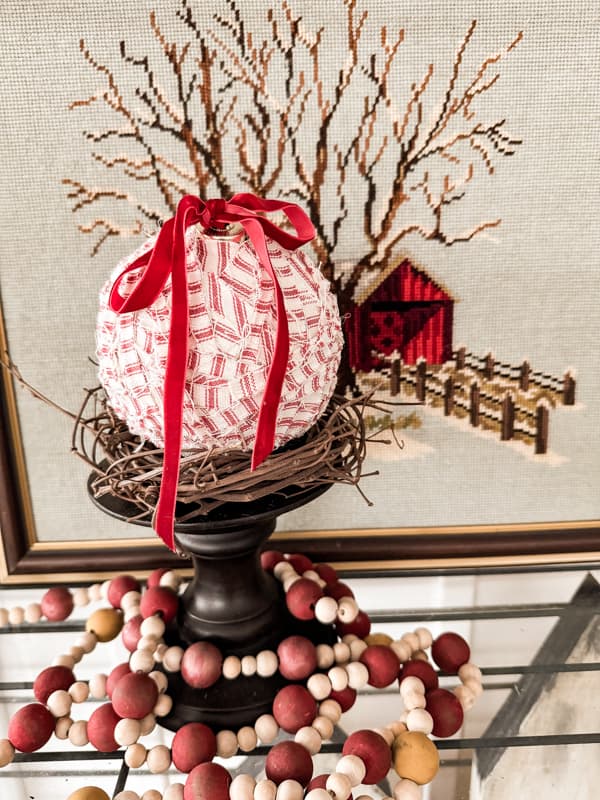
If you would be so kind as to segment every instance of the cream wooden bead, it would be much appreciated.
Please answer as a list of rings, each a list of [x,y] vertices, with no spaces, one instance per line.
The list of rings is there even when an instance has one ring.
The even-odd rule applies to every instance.
[[[229,788],[229,794],[230,800],[253,800],[256,783],[255,779],[250,774],[238,774],[232,781]]]
[[[158,664],[163,664],[164,657],[169,648],[164,642],[160,642],[156,647],[153,652],[154,661]]]
[[[349,645],[342,642],[337,642],[333,645],[334,657],[336,664],[344,664],[348,663],[351,657],[351,651]]]
[[[404,729],[408,729],[406,727],[406,722],[408,715],[409,711],[406,709],[400,713],[398,721],[392,724],[396,725],[397,724],[402,724],[404,725]]]
[[[318,573],[314,569],[309,569],[302,573],[302,577],[306,579],[311,580],[316,583],[322,580]]]
[[[368,683],[369,675],[367,667],[360,662],[350,662],[345,667],[348,679],[348,686],[353,689],[359,690],[365,687]]]
[[[427,628],[422,626],[415,629],[414,634],[418,637],[419,645],[420,650],[426,650],[432,645],[433,641],[433,637],[431,631]]]
[[[152,712],[156,717],[163,717],[167,715],[171,710],[173,705],[173,701],[171,697],[164,693],[160,694]]]
[[[88,587],[88,591],[89,597],[91,602],[96,602],[100,600],[102,596],[101,591],[101,585],[98,583],[94,583]]]
[[[68,716],[64,716],[57,719],[55,724],[55,728],[54,732],[56,737],[60,740],[64,740],[68,739],[68,734],[69,730],[73,723],[72,717]]]
[[[417,650],[412,653],[412,660],[423,661],[425,662],[429,662],[429,658],[427,654],[424,650]]]
[[[0,607],[0,627],[6,627],[9,623],[9,613],[7,609],[2,607],[1,609]]]
[[[418,635],[414,633],[409,632],[402,635],[401,639],[411,648],[411,653],[415,651],[420,649],[420,643]]]
[[[99,700],[104,699],[106,695],[106,686],[107,676],[102,673],[97,673],[89,680],[89,693],[92,698]]]
[[[411,780],[407,779],[401,779],[395,786],[393,796],[395,800],[421,800],[422,794],[422,790],[420,786]]]
[[[154,729],[156,725],[156,719],[155,714],[151,712],[146,715],[140,720],[141,732],[141,736],[145,736],[151,733]]]
[[[153,653],[147,650],[137,650],[131,654],[129,661],[129,665],[132,672],[140,672],[149,673],[154,669],[155,661]]]
[[[415,676],[410,676],[410,675],[403,679],[400,685],[400,694],[403,699],[405,695],[415,692],[425,695],[425,686],[422,680]]]
[[[395,641],[391,643],[390,648],[395,654],[398,658],[401,663],[403,663],[409,660],[412,653],[412,649],[408,643],[401,639]]]
[[[338,602],[338,619],[345,624],[353,622],[357,617],[360,610],[355,600],[350,597],[342,597]]]
[[[77,720],[69,727],[68,738],[71,743],[72,744],[78,747],[82,747],[88,744],[89,740],[87,734],[87,723],[83,720]]]
[[[343,691],[348,685],[348,675],[345,668],[340,666],[337,666],[330,669],[327,674],[333,691]]]
[[[316,701],[323,700],[330,695],[332,688],[329,678],[325,675],[321,673],[315,673],[310,676],[307,682],[306,687]]]
[[[25,619],[25,612],[23,608],[19,606],[15,606],[8,609],[8,620],[11,625],[19,625],[23,623]]]
[[[279,665],[277,656],[275,652],[268,650],[263,650],[256,655],[257,673],[261,677],[270,677],[276,673]]]
[[[468,711],[475,705],[475,695],[469,688],[463,685],[454,688],[453,692],[460,703],[464,711]]]
[[[351,781],[347,775],[337,772],[333,772],[328,777],[326,783],[326,789],[331,795],[333,800],[346,800],[350,795],[352,787]]]
[[[332,800],[332,795],[325,789],[321,788],[317,788],[312,790],[305,796],[305,800]]]
[[[360,639],[357,638],[349,644],[350,650],[350,656],[352,661],[358,661],[360,657],[364,651],[368,647],[367,643]]]
[[[141,725],[139,720],[125,718],[120,720],[115,727],[114,732],[114,740],[121,746],[129,746],[135,744],[141,736]]]
[[[97,638],[95,634],[91,632],[83,632],[78,638],[75,642],[75,645],[82,647],[82,648],[87,655],[93,651],[97,643]]]
[[[366,774],[366,767],[364,761],[359,757],[355,755],[344,755],[338,762],[335,769],[336,772],[346,775],[350,782],[352,787],[355,787],[361,784]]]
[[[67,716],[70,712],[72,704],[72,698],[68,691],[59,689],[51,693],[47,699],[46,704],[47,708],[53,715],[56,718]]]
[[[241,660],[241,671],[243,675],[248,677],[256,674],[257,665],[256,662],[256,658],[252,655],[244,655]]]
[[[90,690],[88,684],[82,681],[77,681],[71,685],[68,691],[74,703],[80,703],[85,702],[89,696]]]
[[[111,579],[107,579],[100,584],[100,594],[101,598],[105,600],[108,598],[108,594],[109,586],[111,582]]]
[[[86,606],[90,601],[89,590],[85,587],[77,587],[72,590],[72,594],[74,606],[78,608]]]
[[[303,788],[299,782],[291,779],[287,779],[280,784],[277,789],[276,800],[303,800],[304,793]]]
[[[231,680],[236,679],[241,673],[241,660],[236,656],[232,655],[225,658],[222,665],[222,673],[225,678]]]
[[[315,755],[320,751],[322,744],[322,739],[318,731],[311,726],[304,726],[297,731],[294,738],[295,742],[303,746],[311,755]]]
[[[132,769],[138,769],[146,762],[147,750],[145,746],[139,743],[135,743],[127,747],[124,757],[124,760],[128,767]]]
[[[410,712],[415,709],[424,709],[426,705],[426,701],[425,694],[418,691],[409,691],[402,694],[402,699],[404,703],[406,710]]]
[[[133,607],[138,607],[139,609],[141,598],[141,593],[136,590],[130,590],[123,595],[120,602],[120,607],[125,611]]]
[[[229,730],[223,730],[218,732],[216,736],[217,750],[217,756],[224,758],[232,757],[238,751],[238,743],[236,734]]]
[[[141,796],[140,800],[163,800],[163,796],[158,790],[150,789],[144,792]]]
[[[481,684],[482,678],[482,674],[481,670],[477,665],[470,662],[466,662],[459,667],[458,672],[458,676],[462,682],[469,680],[476,680]]]
[[[464,682],[464,687],[470,690],[474,695],[477,699],[483,692],[483,687],[480,681],[473,679],[469,679]]]
[[[163,800],[184,800],[184,785],[181,783],[174,783],[169,786],[166,790],[163,795]]]
[[[136,617],[140,615],[140,605],[132,605],[123,611],[123,618],[125,623]]]
[[[10,764],[14,759],[15,753],[15,749],[11,742],[5,738],[0,740],[0,768],[4,767]]]
[[[51,663],[52,666],[63,666],[69,669],[73,670],[76,662],[72,655],[65,654],[60,654],[53,659]]]
[[[312,721],[311,725],[319,734],[323,741],[330,740],[334,731],[334,724],[329,717],[319,715]]]
[[[178,672],[181,667],[181,662],[183,658],[184,652],[183,648],[178,646],[172,646],[167,649],[163,657],[162,664],[167,671],[174,672]]]
[[[314,610],[316,619],[323,624],[331,624],[337,619],[338,606],[337,601],[333,598],[324,596],[317,600]]]
[[[32,624],[39,622],[42,616],[42,613],[40,604],[35,602],[27,605],[24,610],[24,619],[27,623]]]
[[[246,752],[252,751],[257,746],[257,735],[254,727],[248,726],[244,726],[238,730],[237,736],[238,746],[241,751]]]
[[[277,791],[277,787],[275,783],[268,779],[263,779],[258,781],[254,790],[254,800],[276,800]]]
[[[326,644],[320,644],[316,646],[317,666],[321,669],[327,669],[335,663],[335,658],[333,648]]]
[[[160,576],[159,583],[160,586],[170,588],[176,593],[178,592],[181,582],[181,578],[175,571],[170,570]]]
[[[279,561],[275,566],[273,571],[274,576],[279,580],[283,582],[286,576],[293,575],[297,574],[295,570],[292,565],[288,562],[284,561]]]
[[[393,736],[395,737],[407,730],[407,726],[403,720],[398,720],[390,723],[385,727],[390,730]]]
[[[328,717],[335,725],[341,717],[342,713],[340,704],[336,701],[331,699],[325,699],[319,706],[319,715]]]
[[[279,727],[274,717],[270,714],[264,714],[257,718],[254,727],[258,739],[264,744],[269,744],[273,742],[277,736],[279,731]]]
[[[160,640],[164,634],[166,627],[164,622],[158,615],[153,615],[153,616],[145,618],[140,625],[140,633],[144,636],[152,636]]]
[[[74,645],[69,648],[68,656],[69,655],[74,659],[76,664],[80,662],[85,654],[83,648],[77,645]]]
[[[125,790],[118,793],[114,798],[114,800],[140,800],[140,797],[138,793],[132,790]]]
[[[389,726],[384,728],[373,728],[372,730],[381,736],[385,740],[387,745],[391,748],[392,747],[395,736],[393,732]]]
[[[148,650],[154,654],[155,651],[159,643],[159,639],[157,637],[150,635],[141,636],[137,643],[136,648],[138,650]]]
[[[146,763],[149,771],[154,774],[159,774],[168,771],[171,764],[171,755],[170,750],[167,746],[158,744],[149,749],[146,758]]]
[[[287,593],[291,587],[295,583],[300,580],[300,576],[296,574],[288,576],[284,579],[283,584],[284,591]]]
[[[406,726],[409,731],[414,731],[421,732],[428,735],[432,732],[433,726],[433,718],[424,708],[418,707],[409,711],[406,721]]]
[[[166,675],[162,671],[154,670],[149,673],[149,677],[154,681],[158,689],[159,693],[164,693],[168,686],[168,680]]]

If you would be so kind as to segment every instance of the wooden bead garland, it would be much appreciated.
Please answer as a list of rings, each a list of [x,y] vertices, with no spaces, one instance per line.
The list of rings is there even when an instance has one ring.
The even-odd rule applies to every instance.
[[[127,748],[123,758],[130,768],[139,768],[145,763],[152,774],[166,772],[171,764],[171,751],[162,744],[148,749],[137,740],[153,730],[157,717],[169,713],[172,703],[165,674],[154,669],[157,662],[169,671],[189,672],[183,665],[188,650],[163,644],[165,622],[177,612],[173,602],[181,582],[175,572],[162,570],[150,577],[147,584],[158,588],[144,604],[145,616],[139,615],[143,597],[134,578],[125,576],[70,593],[66,590],[49,594],[45,604],[29,604],[26,609],[0,609],[0,625],[38,622],[44,614],[50,621],[103,597],[111,600],[114,608],[94,610],[75,645],[38,676],[35,714],[46,721],[34,743],[20,741],[12,720],[8,739],[0,739],[0,767],[12,763],[16,746],[37,748],[43,745],[47,730],[79,747],[90,741],[100,750]],[[394,800],[410,800],[420,797],[420,782],[429,782],[436,770],[431,766],[416,769],[406,752],[412,749],[438,755],[427,734],[448,735],[447,708],[459,719],[481,693],[481,670],[469,661],[469,647],[457,633],[443,634],[435,640],[423,626],[395,641],[383,634],[344,633],[336,645],[313,645],[307,640],[288,643],[293,663],[294,646],[311,655],[301,672],[309,691],[295,685],[301,692],[305,710],[291,722],[284,712],[284,728],[295,734],[290,743],[309,759],[333,733],[333,726],[355,699],[355,691],[374,681],[387,680],[394,664],[405,709],[399,720],[376,732],[358,732],[349,737],[335,771],[319,784],[308,784],[306,800],[319,800],[324,791],[330,800],[345,800],[360,782],[370,783],[374,753],[387,753],[388,768],[392,750],[400,780],[394,789]],[[127,613],[138,627],[129,662],[122,664],[114,686],[130,674],[153,685],[152,710],[135,718],[115,715],[111,702],[97,708],[89,722],[71,719],[72,707],[91,696],[101,701],[112,688],[107,675],[97,674],[87,684],[76,680],[72,668],[100,642],[112,640],[121,631]],[[359,611],[350,589],[338,581],[336,572],[325,565],[313,566],[304,556],[272,556],[273,551],[263,559],[289,590],[302,581],[294,593],[302,596],[300,616],[308,614],[324,624],[334,624],[341,631],[365,612]],[[307,776],[282,773],[279,785],[268,779],[256,783],[250,776],[239,775],[231,784],[225,769],[217,773],[225,800],[302,800]],[[215,754],[223,758],[253,750],[259,741],[269,745],[280,731],[276,716],[266,714],[239,731],[219,731],[202,764],[191,767],[189,783],[198,766],[217,767],[209,762]],[[221,658],[218,651],[201,664],[205,681],[254,675],[269,677],[279,669],[286,678],[285,648],[278,654],[264,650],[255,656]],[[184,784],[174,783],[163,793],[148,789],[141,798],[134,792],[122,792],[116,797],[127,800],[184,800]],[[451,692],[437,689],[437,675],[424,651],[430,648],[439,666],[457,673],[462,683]],[[367,747],[362,755],[356,741]]]

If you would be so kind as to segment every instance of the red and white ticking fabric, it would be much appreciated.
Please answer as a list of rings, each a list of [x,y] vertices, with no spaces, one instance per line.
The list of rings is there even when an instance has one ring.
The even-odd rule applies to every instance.
[[[186,259],[189,305],[189,339],[186,382],[183,405],[182,448],[253,448],[259,411],[272,358],[276,326],[274,284],[260,263],[250,241],[243,239],[210,237],[196,225],[186,231]],[[318,268],[300,251],[292,252],[268,239],[268,251],[284,297],[289,330],[289,357],[277,417],[275,448],[304,433],[323,412],[335,386],[342,345],[342,333],[336,301]],[[100,379],[113,409],[134,434],[160,447],[164,445],[163,396],[171,311],[171,277],[151,307],[120,315],[109,308],[109,294],[116,279],[130,263],[155,246],[155,236],[119,264],[101,292],[97,331],[97,349]],[[130,271],[121,282],[120,293],[126,298],[140,278],[141,268]]]

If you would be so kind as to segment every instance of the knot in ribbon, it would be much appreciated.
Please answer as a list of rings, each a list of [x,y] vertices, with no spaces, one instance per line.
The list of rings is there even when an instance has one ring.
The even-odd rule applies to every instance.
[[[199,224],[208,233],[224,232],[228,226],[237,223],[243,228],[254,248],[260,264],[274,284],[276,324],[275,343],[259,413],[251,463],[252,470],[259,466],[274,448],[278,408],[289,355],[289,334],[283,295],[268,252],[267,238],[274,240],[288,250],[294,250],[314,238],[315,230],[310,220],[302,209],[294,203],[263,199],[248,193],[235,194],[228,202],[222,199],[203,200],[191,195],[184,196],[179,203],[174,217],[163,223],[153,248],[128,265],[115,281],[109,294],[109,308],[119,314],[136,311],[151,306],[158,298],[169,276],[172,282],[172,304],[163,398],[164,463],[160,492],[152,523],[155,531],[170,549],[174,551],[174,518],[182,443],[183,402],[186,380],[189,332],[189,320],[185,233],[188,227]],[[128,298],[120,294],[120,284],[127,274],[139,268],[144,268]],[[264,215],[272,212],[282,212],[294,228],[295,234],[281,228]]]

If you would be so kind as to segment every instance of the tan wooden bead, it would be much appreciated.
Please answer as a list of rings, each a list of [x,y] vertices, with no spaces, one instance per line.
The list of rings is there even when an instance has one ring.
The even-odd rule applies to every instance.
[[[394,800],[420,800],[422,796],[422,791],[421,786],[411,780],[405,779],[401,779],[394,788]]]
[[[334,656],[335,662],[339,665],[348,663],[351,657],[351,651],[349,645],[342,642],[336,642],[333,646]]]
[[[2,607],[1,609],[0,607],[0,627],[6,627],[9,623],[9,613],[7,609]]]
[[[476,699],[474,694],[467,686],[461,685],[454,688],[453,692],[459,701],[464,711],[469,711],[474,705]]]
[[[184,652],[183,648],[178,646],[173,646],[168,648],[163,657],[162,663],[166,670],[172,672],[178,672],[181,667],[181,662],[183,658]]]
[[[135,744],[141,736],[141,725],[139,720],[125,718],[120,720],[115,727],[114,732],[114,740],[121,746],[129,746]]]
[[[406,726],[409,731],[418,731],[428,735],[432,732],[433,726],[433,718],[425,709],[419,707],[409,711],[406,721]]]
[[[349,644],[350,648],[351,657],[352,661],[358,661],[363,652],[367,649],[367,644],[362,640],[357,638]]]
[[[418,709],[424,709],[426,705],[426,699],[424,693],[417,690],[413,691],[407,691],[402,694],[402,699],[406,709],[409,713],[413,710]]]
[[[257,735],[254,727],[248,726],[244,726],[238,730],[237,736],[238,746],[241,751],[246,752],[252,751],[257,746]]]
[[[157,639],[161,639],[165,631],[165,623],[159,616],[154,615],[143,620],[140,626],[140,633],[144,636],[152,636]]]
[[[395,653],[401,663],[403,663],[409,660],[412,653],[412,649],[410,645],[406,642],[401,639],[400,640],[396,640],[390,645],[390,649]]]
[[[276,800],[277,791],[277,787],[275,783],[268,779],[263,779],[258,781],[254,790],[254,800]]]
[[[332,686],[328,677],[321,673],[315,673],[310,676],[306,684],[306,688],[317,701],[324,700],[329,696],[332,690]]]
[[[173,783],[166,789],[163,795],[163,800],[184,800],[184,785],[181,783]]]
[[[287,593],[291,587],[294,584],[301,579],[298,574],[294,574],[286,577],[283,581],[283,587],[285,592]]]
[[[8,620],[11,625],[19,625],[23,623],[25,619],[25,612],[23,608],[19,606],[13,606],[8,611]]]
[[[362,689],[368,684],[369,674],[367,667],[360,662],[350,662],[345,666],[348,678],[348,686],[353,689],[358,690]]]
[[[59,689],[51,693],[47,699],[46,704],[48,710],[52,713],[55,718],[63,717],[68,715],[71,709],[72,703],[72,698],[68,691]]]
[[[164,642],[160,642],[153,651],[153,655],[155,663],[163,664],[164,657],[169,648]]]
[[[14,746],[12,744],[8,739],[4,738],[5,739],[0,739],[0,768],[4,767],[10,764],[14,760],[15,750]]]
[[[106,686],[107,676],[102,673],[97,673],[89,680],[89,693],[92,698],[100,700],[106,696]]]
[[[91,602],[96,602],[100,600],[102,596],[101,591],[101,586],[99,583],[95,583],[89,586],[88,589],[89,597]]]
[[[407,731],[407,726],[405,722],[401,720],[397,720],[387,724],[386,728],[391,731],[393,736],[395,737],[404,732]]]
[[[120,632],[123,626],[123,615],[119,610],[112,608],[102,608],[93,612],[87,620],[85,626],[87,632],[93,632],[100,642],[107,642],[116,638]]]
[[[274,717],[270,714],[264,714],[257,718],[254,727],[258,739],[264,744],[271,744],[276,738],[279,731],[279,727]]]
[[[323,741],[330,740],[334,731],[334,724],[330,718],[320,715],[315,718],[311,724],[311,727],[315,728]]]
[[[381,736],[386,742],[391,749],[395,736],[395,734],[389,726],[384,728],[373,728],[372,730]]]
[[[222,673],[225,678],[229,680],[235,680],[241,673],[241,660],[236,656],[232,655],[225,658],[222,665]]]
[[[238,743],[236,734],[232,731],[228,730],[223,730],[218,732],[216,736],[217,750],[217,756],[224,758],[232,757],[238,751]]]
[[[69,730],[73,723],[73,719],[69,716],[64,716],[57,719],[55,725],[55,736],[60,740],[64,740],[68,739]]]
[[[483,687],[480,681],[476,679],[469,679],[464,682],[464,686],[470,690],[474,695],[477,699],[483,692]]]
[[[35,602],[29,604],[25,607],[24,614],[24,618],[27,623],[33,624],[39,622],[42,616],[41,608],[40,604]]]
[[[338,762],[335,769],[336,772],[346,775],[350,782],[352,787],[355,787],[361,784],[366,774],[366,767],[364,761],[359,757],[355,755],[344,755]]]
[[[420,649],[420,644],[419,637],[414,633],[409,632],[402,635],[401,639],[411,648],[411,652],[413,652]]]
[[[348,687],[348,675],[345,668],[340,666],[336,666],[331,668],[328,672],[327,675],[330,681],[333,691],[342,691]]]
[[[320,788],[313,789],[305,796],[305,800],[332,800],[332,796],[326,789]],[[368,800],[372,800],[369,797]]]
[[[403,679],[400,685],[400,694],[403,699],[405,695],[416,692],[425,695],[425,685],[421,679],[413,675],[409,675]]]
[[[158,689],[159,693],[165,692],[168,686],[168,680],[166,675],[162,671],[154,670],[149,673],[149,677],[154,681]]]
[[[321,669],[326,669],[332,666],[335,662],[335,658],[333,648],[326,644],[320,644],[316,646],[317,666]]]
[[[230,800],[253,800],[254,796],[254,790],[256,785],[256,781],[250,774],[238,774],[232,781],[229,788],[229,794]]]
[[[89,590],[85,587],[77,587],[72,590],[73,603],[75,607],[83,607],[87,605],[90,601]]]
[[[154,653],[159,643],[159,639],[152,635],[145,635],[141,636],[137,643],[136,648],[138,650],[148,650]]]
[[[342,712],[340,704],[336,701],[331,699],[327,699],[320,703],[319,710],[319,715],[327,717],[335,724],[340,720]]]
[[[167,746],[158,744],[149,749],[146,758],[146,763],[150,772],[154,774],[159,774],[168,771],[171,764],[171,755],[170,750]]]
[[[87,734],[87,723],[83,720],[77,720],[69,727],[68,738],[71,743],[76,746],[79,747],[85,746],[89,741]]]
[[[241,671],[243,675],[248,677],[256,674],[257,665],[256,658],[252,655],[247,655],[242,657],[241,662]]]
[[[83,648],[77,645],[74,645],[69,648],[68,656],[69,654],[74,660],[76,664],[80,662],[85,654]]]
[[[77,681],[72,684],[68,691],[74,703],[80,703],[85,702],[89,696],[90,691],[88,684],[82,681]]]
[[[97,644],[98,640],[95,634],[91,632],[86,632],[81,634],[75,642],[76,645],[82,647],[84,653],[88,654],[92,652]]]
[[[270,677],[276,673],[279,665],[277,656],[275,652],[268,650],[263,650],[257,654],[256,658],[257,670],[257,674],[261,677]]]
[[[294,738],[295,742],[303,746],[311,755],[315,755],[320,751],[322,744],[322,739],[318,731],[313,726],[304,726],[297,731]]]
[[[468,680],[478,680],[481,684],[482,678],[481,669],[475,664],[470,662],[466,662],[459,667],[458,671],[458,675],[461,681],[464,682]]]
[[[73,656],[66,654],[61,654],[52,659],[51,664],[53,666],[63,666],[68,668],[72,670],[74,667],[76,662]]]
[[[132,672],[139,672],[150,673],[154,668],[155,662],[153,653],[147,650],[136,650],[131,655],[129,661],[129,665]]]
[[[141,796],[140,800],[163,800],[163,796],[158,790],[150,789],[144,792]]]
[[[432,646],[433,640],[433,636],[431,632],[428,628],[420,626],[415,629],[414,634],[418,637],[419,643],[419,648],[422,650],[426,650]]]
[[[171,710],[173,705],[173,701],[171,697],[164,693],[160,694],[152,712],[156,717],[163,717],[168,715]]]
[[[132,790],[123,790],[117,794],[114,798],[114,800],[140,800],[140,797],[138,793]]]
[[[416,660],[420,661],[429,662],[429,658],[427,654],[424,650],[417,650],[413,652],[412,656],[412,660]]]
[[[141,735],[145,736],[151,733],[154,729],[156,725],[156,716],[151,712],[144,716],[140,721],[141,731]]]
[[[387,634],[380,632],[376,632],[366,636],[364,640],[369,646],[376,645],[380,645],[388,647],[392,644],[393,638]]]
[[[303,800],[304,793],[303,788],[300,783],[294,780],[288,779],[280,784],[277,790],[276,800]]]
[[[338,602],[338,619],[345,624],[353,622],[357,617],[360,609],[359,609],[358,605],[354,599],[350,597],[342,597]]]
[[[346,800],[350,795],[352,787],[351,781],[347,775],[335,771],[329,775],[326,782],[326,789],[331,795],[333,800]]]
[[[147,750],[145,746],[139,743],[135,743],[135,744],[128,746],[124,756],[125,763],[132,769],[138,769],[146,762]]]

